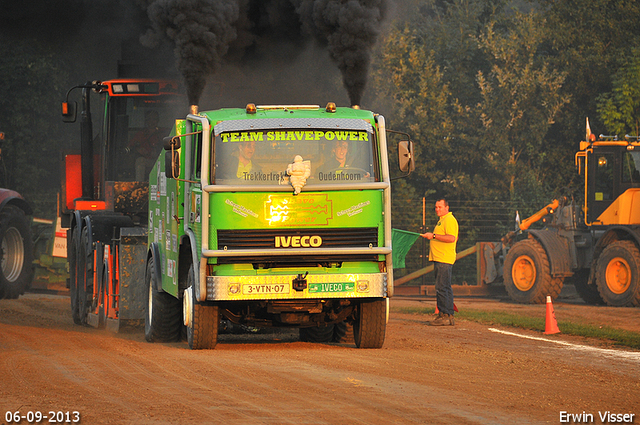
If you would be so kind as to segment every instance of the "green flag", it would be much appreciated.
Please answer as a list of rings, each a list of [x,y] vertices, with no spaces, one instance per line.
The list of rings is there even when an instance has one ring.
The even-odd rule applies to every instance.
[[[409,250],[420,236],[419,233],[412,232],[393,228],[392,231],[392,259],[394,268],[405,268],[405,258]]]

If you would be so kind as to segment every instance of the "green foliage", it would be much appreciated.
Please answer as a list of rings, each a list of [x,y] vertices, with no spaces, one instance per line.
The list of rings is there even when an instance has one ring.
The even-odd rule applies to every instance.
[[[584,133],[585,116],[591,119],[592,128],[596,134],[604,132],[603,124],[597,118],[596,113],[599,95],[610,92],[612,88],[612,76],[616,73],[620,65],[620,58],[626,57],[630,47],[638,47],[640,43],[640,3],[626,0],[538,0],[543,11],[550,34],[546,44],[556,67],[566,72],[565,91],[571,94],[573,100],[559,120],[558,139],[564,142],[578,140]],[[571,145],[575,151],[576,144]]]
[[[435,63],[432,52],[428,51],[414,32],[407,27],[399,29],[393,29],[384,42],[384,52],[378,64],[378,71],[375,75],[378,94],[389,101],[394,106],[393,119],[396,123],[395,127],[408,131],[417,142],[416,162],[418,173],[424,175],[426,169],[433,169],[436,151],[446,152],[447,148],[446,140],[442,137],[452,131],[451,122],[446,111],[449,93],[447,85],[443,81],[441,71]],[[444,145],[432,141],[444,139]]]
[[[453,210],[462,225],[459,248],[465,248],[490,234],[499,239],[495,232],[487,232],[486,209],[491,205],[503,211],[503,217],[514,217],[516,209],[536,211],[552,199],[543,174],[548,156],[561,157],[548,144],[545,136],[571,97],[562,90],[566,74],[554,67],[545,47],[550,35],[543,16],[535,12],[523,13],[508,7],[507,1],[451,1],[423,1],[413,22],[392,27],[381,48],[374,74],[379,97],[389,103],[390,120],[410,133],[417,142],[416,173],[405,183],[414,187],[416,196],[431,199],[443,196],[460,208]],[[402,229],[414,224],[417,216],[401,213],[393,217],[395,226]],[[512,228],[511,218],[496,218],[493,225],[498,229]],[[403,202],[412,192],[405,187],[397,185],[402,191]],[[438,218],[428,216],[427,225],[432,227]],[[394,204],[394,211],[407,211],[403,206]],[[426,209],[432,215],[433,206],[430,199]],[[419,207],[419,198],[414,200],[413,209]],[[514,207],[514,200],[522,203]]]
[[[612,78],[613,87],[611,91],[606,93],[601,94],[598,98],[598,111],[600,118],[607,128],[607,130],[610,134],[622,136],[626,134],[639,135],[638,131],[640,116],[640,48],[635,48],[615,73]]]
[[[539,17],[532,13],[526,15],[516,12],[504,22],[502,30],[497,32],[496,22],[490,22],[478,38],[479,47],[487,54],[491,69],[487,76],[480,69],[477,79],[482,99],[477,108],[482,123],[480,148],[487,153],[487,164],[497,178],[494,183],[500,184],[502,192],[513,195],[516,190],[516,177],[539,168],[545,153],[542,148],[545,135],[561,109],[570,99],[561,93],[564,75],[549,66],[549,59],[539,51],[545,39],[544,27],[538,23]]]
[[[35,215],[48,218],[55,217],[56,194],[59,189],[59,180],[58,175],[61,132],[61,118],[56,114],[60,109],[60,93],[64,93],[66,73],[58,60],[49,50],[36,41],[27,39],[5,40],[0,45],[0,74],[4,82],[0,87],[0,128],[6,135],[2,148],[2,169],[0,173],[0,185],[17,191],[22,194],[35,210]]]

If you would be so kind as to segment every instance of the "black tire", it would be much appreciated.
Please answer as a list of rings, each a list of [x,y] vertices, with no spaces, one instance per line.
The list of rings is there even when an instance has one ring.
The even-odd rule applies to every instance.
[[[588,284],[590,269],[580,269],[573,275],[572,280],[577,293],[587,304],[594,305],[601,305],[605,304],[604,301],[600,295],[596,283]]]
[[[33,257],[33,243],[30,223],[21,209],[10,205],[4,208],[0,214],[0,286],[2,294],[5,298],[17,298],[30,288],[34,276]]]
[[[334,324],[333,342],[340,343],[351,344],[355,343],[353,325],[344,321]]]
[[[189,268],[188,284],[190,290],[191,301],[190,322],[187,328],[187,340],[190,348],[195,350],[200,349],[213,349],[217,345],[220,316],[218,306],[204,304],[197,301],[195,295],[195,289],[194,285],[195,281],[194,273],[195,273],[193,266]],[[184,294],[188,297],[189,290]]]
[[[356,314],[357,318],[353,325],[354,338],[357,348],[381,348],[384,344],[386,329],[387,303],[385,299],[370,301],[364,301],[358,305]]]
[[[69,233],[68,244],[69,244],[67,252],[69,268],[69,286],[71,310],[72,317],[75,324],[80,325],[81,323],[79,312],[78,299],[78,264],[77,259],[79,240],[79,232],[77,227],[74,227]]]
[[[541,244],[536,239],[527,239],[518,242],[510,249],[505,258],[504,265],[504,280],[505,288],[512,300],[519,303],[541,304],[546,302],[546,297],[550,295],[553,300],[560,294],[563,285],[564,277],[551,277],[549,261],[547,255]]]
[[[300,341],[304,342],[319,343],[325,343],[332,342],[334,333],[334,324],[321,327],[305,327],[299,329]]]
[[[145,279],[149,295],[145,320],[145,339],[150,342],[170,342],[181,340],[182,310],[182,305],[181,301],[170,294],[158,290],[155,284],[155,270],[153,258],[150,258],[147,264]]]
[[[78,298],[78,315],[80,324],[87,325],[87,317],[93,303],[93,252],[89,245],[88,227],[84,227],[81,233],[79,244],[77,248],[77,256],[78,286],[77,290]]]
[[[607,305],[620,307],[625,306],[640,306],[640,252],[635,244],[631,241],[618,241],[606,246],[597,260],[596,279],[596,285],[601,296]]]

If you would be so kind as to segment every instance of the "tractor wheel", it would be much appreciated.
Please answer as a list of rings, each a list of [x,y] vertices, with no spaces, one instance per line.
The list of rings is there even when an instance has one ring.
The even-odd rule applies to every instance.
[[[93,303],[93,250],[90,249],[89,244],[88,227],[84,227],[81,233],[80,241],[77,247],[77,259],[78,285],[77,289],[78,299],[78,315],[80,324],[87,325],[87,316]]]
[[[640,252],[635,244],[631,241],[617,241],[607,246],[603,251],[597,261],[596,282],[599,293],[608,306],[640,306]]]
[[[12,206],[6,206],[0,214],[0,288],[5,298],[17,298],[25,292],[31,285],[34,273],[33,262],[33,243],[30,224],[22,210]]]
[[[183,298],[184,302],[183,308],[184,312],[184,321],[187,328],[187,341],[191,349],[213,349],[217,345],[220,316],[218,306],[210,305],[196,301],[195,293],[195,271],[193,266],[189,267],[188,286]]]
[[[594,283],[590,285],[588,283],[590,269],[580,269],[574,274],[572,279],[577,293],[582,298],[585,303],[593,305],[603,305],[604,301],[598,292],[597,285]]]
[[[357,348],[381,348],[384,342],[386,329],[387,303],[385,299],[378,299],[380,300],[366,301],[361,303],[357,306],[356,319],[353,325],[354,338]]]
[[[148,342],[166,342],[179,341],[181,337],[182,304],[180,300],[168,293],[159,291],[155,283],[156,278],[155,273],[154,260],[150,258],[147,265],[145,278],[149,295],[147,307],[147,313],[145,316],[145,337]]]
[[[546,302],[546,297],[550,295],[553,300],[559,295],[563,285],[563,277],[551,277],[549,263],[547,255],[541,244],[536,239],[526,239],[515,244],[506,255],[504,263],[504,278],[505,288],[513,301],[520,303],[540,304]]]
[[[299,329],[300,341],[304,342],[319,343],[327,343],[332,341],[334,333],[334,325],[332,324],[327,326],[321,327],[305,327]]]
[[[78,266],[77,251],[79,243],[79,231],[77,227],[75,227],[67,234],[71,236],[68,239],[68,250],[67,250],[69,269],[69,280],[70,300],[72,317],[75,324],[81,324],[79,312],[78,301]]]

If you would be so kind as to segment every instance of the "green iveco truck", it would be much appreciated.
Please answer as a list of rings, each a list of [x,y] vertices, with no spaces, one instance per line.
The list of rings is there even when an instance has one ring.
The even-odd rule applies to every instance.
[[[325,108],[313,105],[291,106],[262,106],[199,112],[195,106],[185,119],[177,120],[150,175],[148,245],[146,275],[149,297],[144,336],[150,341],[178,340],[184,324],[191,349],[208,349],[216,346],[220,320],[253,327],[299,327],[302,341],[330,342],[352,326],[355,343],[358,348],[379,348],[384,344],[389,299],[393,294],[393,271],[391,251],[391,200],[385,119],[378,114],[355,108],[341,108],[330,102]],[[413,149],[411,141],[398,142],[399,167],[405,174],[413,169]]]

